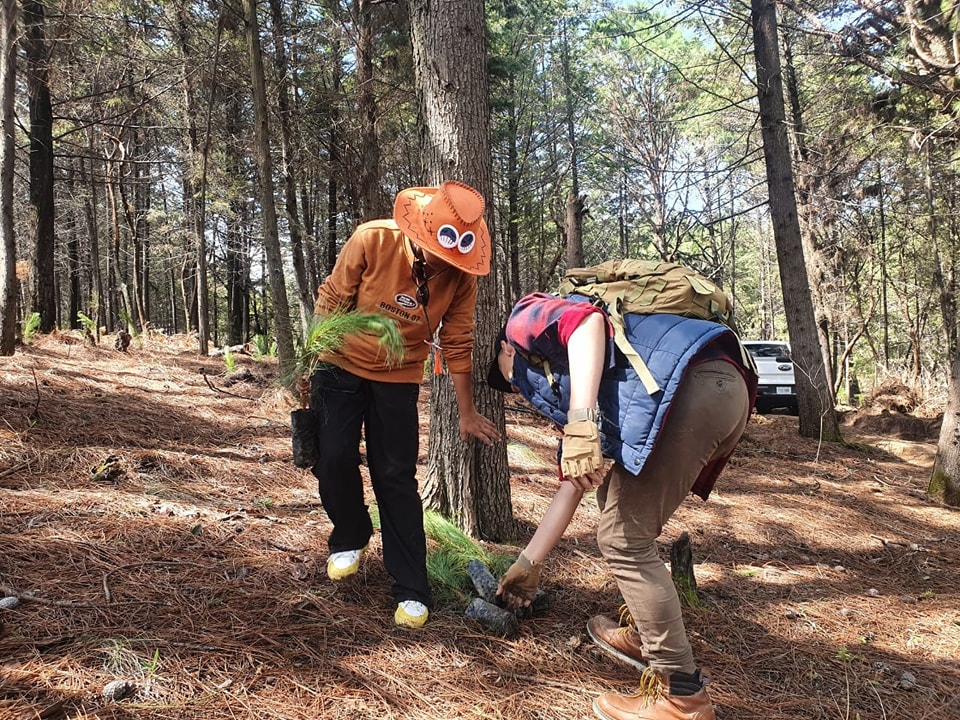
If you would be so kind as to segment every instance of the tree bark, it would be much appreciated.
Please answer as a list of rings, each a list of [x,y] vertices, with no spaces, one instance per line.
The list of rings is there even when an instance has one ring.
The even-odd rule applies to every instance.
[[[278,233],[277,220],[274,198],[273,165],[270,149],[270,141],[265,80],[256,0],[244,0],[243,4],[246,23],[253,100],[256,162],[259,175],[261,195],[263,236],[277,343],[279,367],[282,378],[291,378],[295,363],[295,358],[284,276],[283,262]]]
[[[133,324],[133,310],[120,253],[122,241],[119,218],[121,201],[117,187],[120,182],[120,169],[123,159],[123,146],[119,139],[110,137],[113,147],[105,163],[107,205],[109,209],[111,226],[110,263],[109,281],[112,295],[119,295],[119,307],[115,307],[115,312],[125,330],[132,333],[135,328]]]
[[[194,55],[190,41],[190,31],[193,25],[185,2],[177,4],[176,41],[181,53],[183,88],[183,103],[186,119],[185,158],[182,174],[183,222],[185,227],[184,260],[181,267],[180,278],[184,318],[184,332],[189,333],[194,325],[203,330],[199,334],[199,353],[204,354],[208,353],[206,313],[206,248],[203,230],[203,199],[197,196],[205,188],[195,180],[197,172],[194,166],[199,159],[203,165],[200,183],[204,183],[207,145],[201,146],[194,74],[187,65]],[[221,9],[216,32],[216,51],[214,63],[214,76],[219,59],[224,13]],[[211,104],[215,85],[211,83]]]
[[[54,267],[55,237],[53,123],[49,84],[49,50],[45,36],[45,21],[44,4],[35,0],[25,0],[23,4],[24,44],[27,60],[26,78],[29,97],[30,127],[30,201],[34,214],[35,241],[33,261],[30,277],[32,310],[41,314],[40,332],[50,332],[56,325],[57,305],[56,301]]]
[[[304,247],[304,235],[303,226],[298,212],[296,179],[294,169],[296,165],[293,160],[293,132],[294,118],[293,107],[290,97],[290,71],[286,48],[286,20],[284,16],[281,0],[269,0],[273,29],[274,47],[274,60],[278,77],[277,100],[280,128],[282,173],[284,188],[285,206],[294,274],[296,281],[302,331],[306,332],[307,326],[313,315],[313,300],[307,275]]]
[[[65,219],[65,225],[67,241],[68,276],[69,284],[67,325],[72,329],[80,328],[79,315],[81,307],[80,243],[78,230],[79,222],[75,214]],[[72,165],[68,172],[68,182],[71,194],[78,196],[79,184],[76,179]]]
[[[13,209],[13,189],[15,141],[14,108],[15,102],[16,72],[17,6],[16,0],[3,0],[0,4],[0,355],[9,356],[14,354],[16,345],[17,300],[16,255],[16,238],[14,234]]]
[[[92,131],[88,131],[87,136],[88,141],[87,146],[90,159],[90,170],[88,174],[86,163],[82,157],[78,162],[82,183],[90,188],[84,200],[84,214],[87,231],[90,272],[90,302],[87,308],[87,313],[96,326],[95,336],[98,342],[100,338],[100,327],[106,324],[106,310],[100,251],[99,231],[96,212],[98,205],[98,184],[94,179],[94,160],[95,156]]]
[[[420,117],[421,150],[429,184],[436,184],[447,179],[458,179],[476,187],[487,200],[486,220],[494,238],[493,193],[485,15],[483,0],[409,0],[409,7],[416,85]],[[505,441],[488,447],[472,439],[466,445],[459,440],[456,397],[448,377],[433,375],[428,475],[424,493],[427,506],[450,515],[459,528],[473,536],[497,541],[514,537],[514,532]],[[477,410],[488,417],[504,432],[503,398],[487,387],[479,370],[490,362],[492,342],[503,319],[498,316],[496,297],[497,266],[493,263],[490,275],[480,279],[476,318],[474,358],[474,394]]]
[[[815,172],[811,172],[808,164],[810,153],[806,144],[807,129],[805,125],[799,83],[792,57],[793,37],[787,32],[784,39],[785,64],[784,69],[786,95],[789,101],[791,120],[787,127],[793,130],[787,136],[792,140],[798,160],[796,164],[799,190],[798,220],[807,273],[819,344],[823,355],[828,387],[835,388],[835,374],[830,349],[830,332],[835,323],[832,303],[827,293],[833,282],[833,275],[821,249],[822,244],[815,242],[814,228],[818,225],[828,230],[837,223],[834,217],[826,217],[822,204],[824,196],[832,192]]]
[[[567,31],[568,21],[564,18],[563,23],[562,52],[562,65],[565,94],[565,118],[570,156],[571,185],[565,206],[566,256],[566,268],[582,267],[584,263],[583,246],[583,226],[582,221],[585,211],[585,198],[580,195],[578,149],[575,125],[572,82],[570,68],[570,51]]]
[[[947,402],[943,417],[933,469],[927,493],[934,499],[954,507],[960,507],[960,421],[960,351],[956,351],[952,360]]]
[[[842,441],[822,351],[818,339],[810,288],[805,265],[786,124],[783,88],[779,55],[776,4],[771,0],[751,0],[751,6],[760,117],[771,216],[785,309],[796,373],[800,432],[801,436],[833,441]]]
[[[358,192],[360,217],[359,221],[370,220],[384,216],[387,211],[380,185],[380,148],[376,129],[377,117],[377,101],[374,89],[373,64],[374,48],[374,28],[371,10],[374,3],[370,0],[355,0],[356,23],[358,40],[356,45],[357,61],[357,87],[361,142]]]

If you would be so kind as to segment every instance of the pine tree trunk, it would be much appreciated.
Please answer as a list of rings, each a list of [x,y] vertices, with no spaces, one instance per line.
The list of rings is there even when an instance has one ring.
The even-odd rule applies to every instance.
[[[566,268],[582,267],[584,263],[582,218],[584,214],[585,200],[580,194],[578,148],[575,126],[573,92],[571,87],[570,52],[567,31],[567,21],[563,20],[562,65],[565,90],[565,105],[567,136],[570,154],[571,187],[566,201],[565,214],[566,249]]]
[[[943,417],[933,471],[928,488],[928,494],[934,499],[953,507],[960,507],[960,421],[960,357],[960,352],[955,352],[952,363],[947,402]]]
[[[770,212],[777,252],[785,310],[796,371],[800,434],[805,437],[820,438],[827,441],[841,441],[841,437],[830,385],[818,336],[801,238],[789,145],[787,136],[783,88],[779,56],[776,5],[772,0],[752,0],[752,18],[760,116],[769,198]]]
[[[1,0],[0,5],[0,356],[14,355],[16,344],[17,299],[16,257],[16,239],[14,234],[13,205],[14,155],[15,151],[14,134],[14,115],[16,79],[17,0]]]
[[[272,20],[274,44],[274,60],[278,82],[277,94],[278,116],[280,127],[282,172],[288,231],[300,313],[301,326],[304,333],[313,314],[313,300],[307,276],[307,264],[305,259],[303,226],[298,211],[296,182],[293,158],[293,129],[294,121],[292,103],[290,98],[289,65],[286,49],[286,33],[287,25],[280,0],[269,0]]]
[[[27,58],[26,81],[28,86],[30,121],[29,135],[30,143],[30,201],[34,215],[35,240],[33,262],[31,270],[31,298],[32,310],[41,314],[40,331],[49,332],[55,327],[57,311],[54,268],[55,238],[53,120],[49,84],[49,52],[44,29],[45,17],[43,4],[34,0],[25,0],[23,4],[24,44]]]
[[[253,99],[256,160],[259,175],[264,245],[277,343],[278,358],[281,377],[285,378],[291,375],[295,362],[290,316],[285,284],[283,262],[279,239],[274,197],[273,164],[270,152],[270,139],[264,69],[260,38],[260,28],[257,13],[256,0],[244,0]]]
[[[99,341],[100,335],[100,327],[106,325],[105,300],[100,249],[99,231],[96,215],[96,209],[98,205],[98,185],[93,178],[93,158],[97,157],[93,150],[92,133],[88,133],[88,148],[91,165],[91,171],[87,173],[86,164],[82,157],[79,161],[80,174],[84,185],[89,186],[89,192],[84,201],[84,212],[88,238],[88,246],[90,273],[90,297],[89,304],[85,309],[89,316],[96,326],[95,337]]]
[[[388,210],[383,202],[380,181],[381,154],[376,130],[377,108],[373,74],[374,64],[374,28],[371,10],[374,3],[370,0],[354,0],[357,31],[357,87],[361,142],[357,191],[360,207],[360,222],[387,216]]]
[[[478,189],[487,201],[486,220],[495,238],[492,207],[493,193],[485,18],[483,0],[410,0],[409,5],[415,74],[420,117],[421,147],[429,185],[449,179],[461,180]],[[457,405],[450,377],[433,375],[428,480],[424,492],[427,506],[448,513],[461,530],[474,536],[492,540],[513,538],[514,532],[505,441],[488,447],[472,439],[465,444],[459,439]],[[477,409],[504,431],[503,398],[486,386],[480,369],[491,361],[493,340],[502,322],[496,301],[497,271],[495,262],[489,275],[480,279],[477,307],[474,357],[474,396]]]

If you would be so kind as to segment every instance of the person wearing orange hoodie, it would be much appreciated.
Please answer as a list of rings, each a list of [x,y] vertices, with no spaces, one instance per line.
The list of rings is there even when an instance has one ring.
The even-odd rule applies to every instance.
[[[428,355],[445,364],[452,380],[459,412],[459,434],[463,442],[473,438],[490,445],[501,438],[494,424],[478,412],[473,402],[472,359],[478,276],[488,274],[492,249],[489,231],[483,217],[485,201],[476,188],[449,180],[436,187],[418,187],[402,190],[396,197],[392,218],[361,223],[345,244],[329,277],[319,289],[314,314],[321,316],[342,310],[380,313],[395,321],[404,339],[404,354],[399,364],[388,364],[377,336],[363,333],[347,337],[341,348],[325,356],[310,380],[310,407],[319,423],[319,459],[311,470],[318,480],[321,502],[334,527],[328,539],[327,577],[336,582],[356,574],[373,530],[360,475],[360,439],[363,431],[367,464],[379,511],[384,564],[393,581],[392,594],[396,603],[395,624],[419,629],[427,621],[431,602],[426,566],[426,541],[416,475],[419,446],[418,397]]]

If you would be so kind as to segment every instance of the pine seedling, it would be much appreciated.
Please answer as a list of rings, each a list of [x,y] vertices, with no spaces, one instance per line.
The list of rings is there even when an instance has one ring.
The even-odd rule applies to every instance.
[[[80,324],[83,330],[83,334],[86,341],[91,345],[97,345],[97,328],[96,324],[91,318],[81,311],[77,311],[77,320]]]
[[[22,342],[26,345],[30,344],[35,337],[41,325],[41,317],[39,312],[33,312],[30,316],[23,321],[22,328]]]
[[[395,321],[377,313],[365,313],[357,311],[339,311],[320,317],[314,317],[307,329],[298,353],[296,371],[298,375],[312,375],[320,361],[321,356],[335,351],[341,347],[348,336],[361,333],[367,333],[379,336],[380,345],[384,351],[386,364],[392,366],[402,361],[404,348],[403,338]]]

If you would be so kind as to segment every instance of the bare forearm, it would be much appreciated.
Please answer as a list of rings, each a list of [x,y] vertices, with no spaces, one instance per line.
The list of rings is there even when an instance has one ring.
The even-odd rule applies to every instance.
[[[462,416],[467,413],[473,412],[475,408],[473,396],[472,373],[455,373],[451,372],[450,374],[453,384],[459,412]]]
[[[533,562],[542,562],[559,541],[573,517],[579,504],[584,492],[572,483],[568,482],[562,482],[550,505],[544,514],[533,537],[522,553]]]

